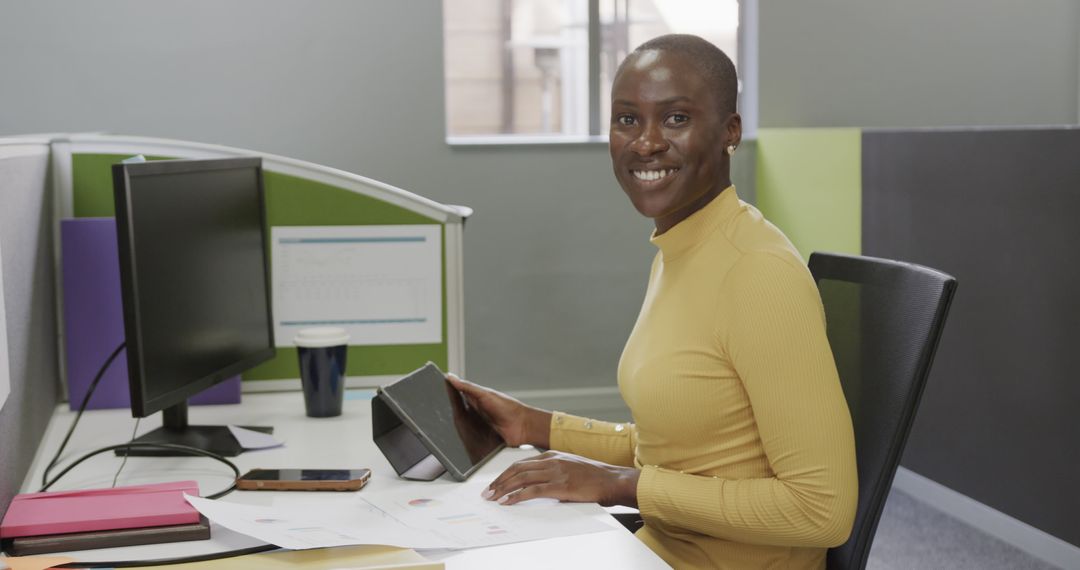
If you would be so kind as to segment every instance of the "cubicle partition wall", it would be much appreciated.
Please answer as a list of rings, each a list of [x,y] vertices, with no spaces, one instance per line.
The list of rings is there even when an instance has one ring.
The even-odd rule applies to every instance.
[[[982,130],[868,131],[863,135],[863,250],[866,254],[903,259],[942,268],[956,276],[960,285],[903,462],[912,471],[1080,547],[1080,495],[1075,488],[1080,479],[1080,386],[1075,355],[1080,344],[1080,223],[1080,127]],[[1080,567],[1079,555],[1066,567]]]
[[[0,209],[0,281],[2,287],[0,363],[0,507],[1,517],[33,459],[58,399],[63,399],[65,328],[61,274],[66,268],[60,237],[61,220],[113,217],[112,164],[138,153],[149,159],[262,156],[268,221],[270,226],[275,309],[282,303],[291,321],[276,318],[278,357],[244,374],[243,386],[246,391],[299,389],[297,353],[291,345],[292,332],[306,326],[332,325],[348,327],[354,334],[348,352],[348,386],[369,387],[384,383],[431,361],[448,370],[464,372],[462,230],[469,208],[443,205],[400,189],[358,175],[302,161],[235,148],[171,140],[103,135],[47,135],[0,140],[0,184],[4,207]],[[421,314],[385,319],[353,314],[327,318],[327,306],[377,310],[403,307]],[[126,391],[126,378],[112,378],[113,389]],[[305,265],[303,260],[314,255],[329,263]],[[289,254],[291,247],[303,247],[302,253]],[[320,270],[334,265],[336,274]],[[305,311],[319,313],[308,320]],[[68,287],[80,286],[76,278]],[[107,377],[98,390],[106,389]]]
[[[757,202],[767,217],[785,231],[804,255],[815,249],[856,253],[926,264],[956,276],[959,286],[897,479],[897,485],[993,534],[1063,567],[1080,567],[1080,495],[1073,489],[1080,478],[1080,422],[1075,411],[1080,399],[1073,355],[1080,344],[1080,267],[1075,250],[1080,243],[1080,128],[1049,128],[881,130],[837,129],[762,129],[759,133]]]
[[[262,156],[268,219],[272,234],[271,251],[278,357],[244,374],[243,390],[299,389],[297,355],[291,344],[292,335],[303,326],[331,325],[348,327],[354,335],[348,353],[348,386],[377,386],[431,361],[448,370],[464,371],[462,264],[462,227],[469,208],[443,205],[400,189],[358,175],[302,161],[240,149],[172,140],[100,135],[76,135],[52,142],[58,219],[113,217],[111,164],[139,153],[148,159]],[[361,291],[368,291],[368,310],[376,303],[425,304],[421,315],[356,315],[348,310],[363,304]],[[305,256],[319,255],[341,265],[337,276],[298,266],[299,257],[288,253],[302,246]],[[386,244],[387,253],[358,258],[342,257],[335,244]],[[300,311],[323,308],[330,302],[341,302],[341,318],[296,316]],[[408,254],[423,271],[410,273],[409,267],[393,266],[396,253]],[[371,267],[358,266],[366,259],[390,264],[377,276]],[[423,251],[408,247],[423,242]]]
[[[23,478],[38,450],[39,443],[58,400],[56,327],[56,309],[54,304],[51,220],[53,212],[49,181],[49,146],[47,138],[0,139],[0,194],[3,198],[0,214],[0,336],[0,483],[0,517],[4,513],[11,499],[21,486]]]
[[[855,254],[860,252],[861,164],[861,132],[857,129],[761,129],[758,133],[756,173],[757,205],[770,220],[784,231],[805,258],[816,250]]]

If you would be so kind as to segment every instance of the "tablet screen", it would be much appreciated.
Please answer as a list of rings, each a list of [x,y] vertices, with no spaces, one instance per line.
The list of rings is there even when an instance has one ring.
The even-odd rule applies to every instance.
[[[502,438],[477,411],[468,405],[465,399],[445,378],[443,373],[432,363],[382,389],[400,409],[456,469],[463,477],[505,445]]]

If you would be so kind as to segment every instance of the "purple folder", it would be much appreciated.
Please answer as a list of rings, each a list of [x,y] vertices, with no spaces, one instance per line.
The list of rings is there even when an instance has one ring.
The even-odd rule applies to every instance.
[[[61,220],[61,241],[66,371],[69,394],[69,404],[72,410],[78,410],[94,377],[107,358],[125,338],[120,285],[120,276],[115,222],[113,218],[78,218]],[[121,354],[114,361],[101,380],[88,404],[87,409],[130,408],[130,397],[126,354]],[[214,386],[189,399],[189,404],[232,404],[240,402],[241,380],[236,376]]]

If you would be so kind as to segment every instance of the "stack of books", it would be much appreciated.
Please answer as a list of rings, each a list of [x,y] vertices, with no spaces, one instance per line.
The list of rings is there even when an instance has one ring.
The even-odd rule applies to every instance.
[[[0,546],[8,555],[19,556],[125,546],[207,539],[211,537],[209,522],[183,498],[184,493],[198,497],[198,486],[194,480],[168,483],[73,491],[31,493],[18,495],[13,499],[0,525]]]

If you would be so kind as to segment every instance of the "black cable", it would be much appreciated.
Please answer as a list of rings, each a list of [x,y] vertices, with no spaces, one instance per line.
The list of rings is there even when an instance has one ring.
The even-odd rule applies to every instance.
[[[223,456],[201,449],[184,445],[165,443],[127,442],[97,449],[82,456],[70,464],[52,479],[46,483],[39,491],[46,491],[61,478],[75,467],[91,457],[110,451],[122,448],[126,449],[133,448],[169,449],[186,452],[190,454],[200,455],[214,459],[226,464],[232,469],[236,478],[240,478],[240,471],[238,467]],[[231,486],[224,490],[206,497],[208,499],[217,499],[226,495],[235,489],[235,481]]]
[[[189,454],[202,455],[223,462],[233,470],[236,478],[240,477],[240,471],[234,464],[222,456],[197,448],[177,444],[132,442],[111,446],[93,451],[83,456],[71,464],[50,481],[48,475],[55,466],[71,437],[97,386],[112,363],[125,347],[127,342],[122,342],[106,360],[100,368],[89,386],[73,422],[59,448],[43,473],[41,491],[46,491],[58,480],[76,466],[89,458],[104,452],[120,448],[130,449],[134,447],[141,448],[165,448],[189,452]],[[225,496],[235,489],[235,482],[230,487],[206,498],[215,499]],[[126,455],[123,463],[127,461]]]
[[[120,466],[114,476],[111,487],[115,488],[120,474],[125,466],[130,456],[130,445],[125,449],[124,458]],[[134,443],[138,429],[138,427],[142,418],[137,418],[129,441]]]
[[[201,449],[180,444],[135,442],[128,442],[104,447],[90,452],[75,460],[42,487],[41,491],[45,491],[75,467],[93,456],[122,448],[128,450],[132,448],[169,449],[212,458],[228,465],[234,473],[234,483],[222,491],[205,497],[207,499],[216,500],[232,492],[236,488],[235,479],[240,476],[239,468],[223,456]],[[206,561],[264,552],[279,549],[276,545],[268,544],[243,549],[184,557],[154,560],[93,562],[76,562],[55,566],[62,568],[120,568],[146,566],[153,566]]]
[[[171,449],[211,458],[226,464],[234,473],[234,483],[222,491],[205,497],[212,500],[218,499],[232,492],[236,488],[235,479],[240,477],[240,471],[238,467],[223,456],[201,449],[184,445],[164,443],[128,442],[97,449],[82,456],[70,464],[50,480],[48,476],[59,460],[92,396],[97,386],[112,363],[127,344],[122,342],[106,360],[98,371],[88,388],[74,420],[55,455],[43,472],[41,491],[46,491],[54,484],[75,467],[88,459],[97,455],[118,449],[146,448]],[[78,562],[56,565],[60,568],[120,568],[144,566],[153,566],[206,561],[271,551],[280,548],[271,544],[248,548],[193,556],[154,560],[132,561]]]
[[[45,485],[50,471],[54,468],[71,437],[97,386],[112,363],[119,354],[125,348],[126,343],[122,342],[113,352],[104,363],[99,370],[89,386],[75,418],[57,452],[43,472],[42,481],[42,485]]]
[[[166,565],[200,562],[259,553],[279,549],[279,547],[271,544],[263,545],[230,551],[211,553],[186,557],[137,561],[74,562],[56,565],[52,568],[119,568]]]

